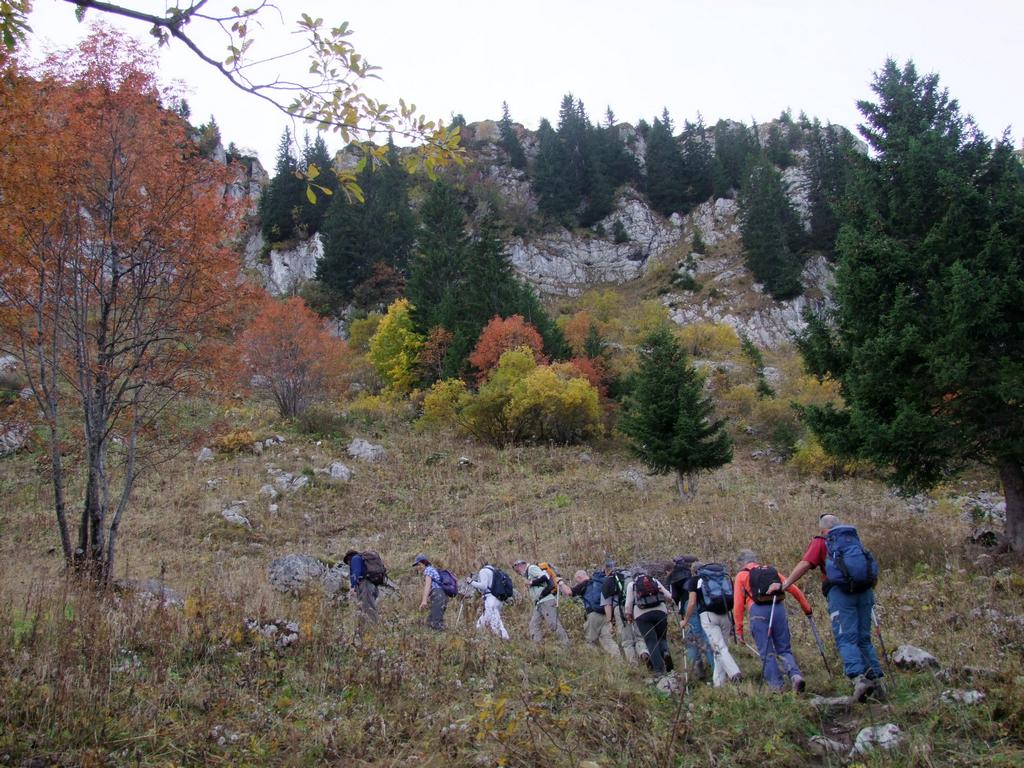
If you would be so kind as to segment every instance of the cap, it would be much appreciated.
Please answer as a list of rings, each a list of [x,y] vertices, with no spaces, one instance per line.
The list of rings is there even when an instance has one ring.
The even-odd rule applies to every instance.
[[[419,553],[421,554],[417,554],[414,560],[414,565],[422,564],[429,564],[429,560],[424,553]]]
[[[607,560],[603,566],[607,569],[613,569],[616,567],[616,563],[612,560]]]
[[[525,560],[521,559],[518,559],[511,564],[513,568],[520,565],[525,565],[527,564]]]

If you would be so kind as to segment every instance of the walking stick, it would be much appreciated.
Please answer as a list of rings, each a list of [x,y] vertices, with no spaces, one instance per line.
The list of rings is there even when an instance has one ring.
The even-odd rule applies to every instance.
[[[884,660],[888,671],[891,677],[893,675],[892,668],[892,663],[890,657],[883,639],[880,623],[878,619],[876,610],[872,606],[872,620],[875,626],[877,635]]]
[[[767,630],[766,647],[766,652],[762,658],[761,679],[761,684],[764,684],[765,680],[765,671],[768,658],[768,651],[769,643],[773,643],[771,634],[774,616],[774,611],[777,601],[777,594],[773,593],[770,616]]]
[[[823,660],[826,670],[830,677],[834,676],[826,655],[824,646],[814,620],[813,615],[808,614],[807,617],[811,627],[814,638],[820,654]]]

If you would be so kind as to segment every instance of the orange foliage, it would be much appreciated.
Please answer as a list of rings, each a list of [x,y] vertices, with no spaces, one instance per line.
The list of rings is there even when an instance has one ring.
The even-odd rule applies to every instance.
[[[589,311],[584,309],[575,313],[560,323],[563,334],[574,353],[581,356],[586,353],[586,341],[592,327],[596,327],[597,331],[603,338],[607,333],[607,324],[597,321]]]
[[[578,356],[571,359],[568,364],[576,371],[578,376],[586,379],[599,393],[602,399],[606,398],[608,389],[606,381],[607,373],[604,363],[600,358],[594,359],[583,356]]]
[[[473,351],[468,358],[470,363],[479,371],[478,380],[483,381],[497,364],[502,354],[507,351],[521,347],[529,347],[537,364],[543,364],[547,362],[543,354],[543,341],[538,331],[520,315],[514,315],[506,319],[495,315],[484,328]]]
[[[337,391],[342,384],[347,367],[348,351],[347,344],[329,333],[320,317],[310,309],[300,297],[279,300],[266,297],[254,319],[239,340],[246,383],[272,397],[283,417],[292,417],[301,413],[312,403]]]
[[[430,331],[427,339],[419,354],[417,365],[421,380],[429,384],[442,378],[444,362],[449,348],[453,339],[453,334],[442,326],[435,326]]]

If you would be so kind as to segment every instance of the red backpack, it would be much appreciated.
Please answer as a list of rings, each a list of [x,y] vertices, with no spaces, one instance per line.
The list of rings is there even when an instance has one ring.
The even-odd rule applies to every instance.
[[[634,595],[636,605],[641,608],[652,608],[663,602],[663,599],[658,585],[653,578],[646,574],[642,574],[636,577],[634,585]]]

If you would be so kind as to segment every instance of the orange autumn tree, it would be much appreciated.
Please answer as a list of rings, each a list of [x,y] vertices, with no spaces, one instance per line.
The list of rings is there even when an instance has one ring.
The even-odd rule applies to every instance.
[[[505,319],[495,315],[483,329],[475,347],[467,360],[479,371],[478,380],[484,381],[506,351],[526,347],[532,351],[536,364],[546,364],[546,359],[543,354],[543,340],[536,328],[525,321],[522,315],[515,314]]]
[[[279,301],[268,296],[263,301],[259,311],[239,341],[244,373],[250,386],[272,398],[283,417],[290,418],[301,414],[313,403],[324,398],[339,388],[343,380],[348,352],[347,343],[330,335],[321,319],[299,296]]]
[[[118,531],[140,474],[163,457],[170,443],[161,427],[172,401],[207,384],[236,318],[236,306],[244,297],[237,256],[224,246],[232,238],[235,218],[225,196],[226,168],[200,159],[183,120],[161,108],[162,95],[149,58],[123,36],[98,28],[79,48],[56,55],[29,72],[9,61],[0,72],[0,323],[0,349],[19,358],[47,432],[55,514],[65,561],[104,582],[113,575]],[[75,542],[68,518],[71,509],[80,509]],[[81,456],[81,462],[67,462],[68,453]]]

